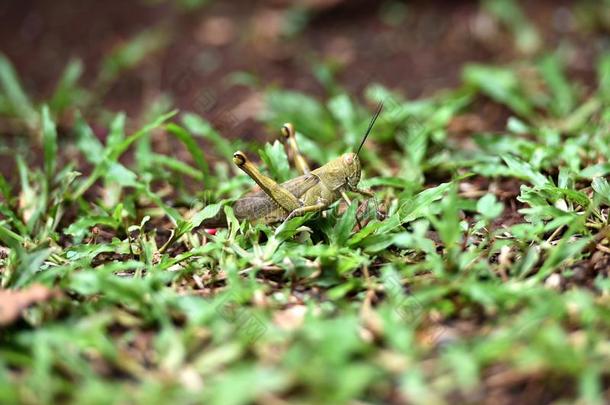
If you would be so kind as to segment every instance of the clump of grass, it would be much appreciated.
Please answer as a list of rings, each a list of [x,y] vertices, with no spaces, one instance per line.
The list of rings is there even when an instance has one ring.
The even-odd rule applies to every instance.
[[[461,86],[428,99],[407,100],[378,85],[370,85],[364,96],[371,106],[383,99],[387,108],[363,153],[364,185],[377,193],[362,214],[336,203],[325,217],[314,215],[294,219],[280,227],[237,222],[228,203],[249,189],[252,183],[230,165],[208,161],[211,155],[228,158],[235,148],[197,114],[170,112],[158,115],[132,133],[125,132],[127,117],[119,112],[107,122],[108,136],[102,143],[81,115],[69,131],[58,130],[55,122],[63,109],[78,105],[76,83],[80,67],[70,64],[54,98],[39,105],[29,100],[8,60],[0,58],[1,105],[34,134],[27,142],[42,149],[42,161],[29,154],[17,154],[14,174],[0,175],[0,240],[3,245],[0,276],[1,286],[25,293],[36,283],[61,293],[49,295],[3,326],[0,349],[0,399],[4,402],[193,402],[236,404],[282,399],[318,403],[343,403],[349,401],[443,403],[450,397],[468,401],[501,386],[510,391],[529,381],[539,381],[552,398],[602,403],[609,370],[606,338],[610,324],[607,300],[610,287],[607,276],[610,153],[608,136],[610,56],[600,57],[597,89],[586,96],[566,75],[560,56],[550,55],[526,64],[544,83],[530,86],[518,66],[467,65]],[[268,88],[264,121],[272,128],[285,121],[295,122],[303,152],[317,165],[353,147],[368,121],[369,110],[335,84],[336,94],[324,101],[296,92]],[[501,105],[511,114],[504,131],[475,133],[469,148],[452,131],[452,124],[473,113],[478,100]],[[280,144],[266,144],[259,151],[264,169],[278,180],[294,176]],[[153,132],[174,137],[192,158],[186,162],[148,149]],[[230,225],[211,236],[197,227],[221,209],[226,211]],[[146,145],[126,161],[123,156],[143,141]],[[74,147],[77,157],[70,159],[63,152]],[[212,146],[202,153],[201,141]]]

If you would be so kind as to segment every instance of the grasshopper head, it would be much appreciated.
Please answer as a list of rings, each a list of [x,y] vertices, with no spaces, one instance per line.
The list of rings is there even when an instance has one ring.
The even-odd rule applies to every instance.
[[[383,108],[383,101],[378,106],[374,116],[372,118],[360,144],[355,153],[347,153],[340,157],[346,174],[345,185],[352,189],[356,189],[361,177],[361,167],[358,155],[364,144]]]
[[[346,177],[345,180],[347,185],[351,188],[355,188],[360,181],[361,173],[361,167],[359,159],[356,153],[347,153],[340,157],[342,163],[344,167]]]

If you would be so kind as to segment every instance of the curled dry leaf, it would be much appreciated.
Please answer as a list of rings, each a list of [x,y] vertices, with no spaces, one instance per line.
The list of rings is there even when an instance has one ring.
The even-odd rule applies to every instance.
[[[56,297],[60,294],[56,291],[52,290],[45,286],[40,284],[35,284],[20,290],[8,290],[4,289],[0,290],[0,326],[6,326],[16,321],[21,315],[22,311],[34,304],[44,302]]]

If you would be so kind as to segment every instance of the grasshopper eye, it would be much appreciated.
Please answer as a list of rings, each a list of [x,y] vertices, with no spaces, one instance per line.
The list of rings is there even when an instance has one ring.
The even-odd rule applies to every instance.
[[[345,156],[344,154],[343,160],[346,165],[352,165],[354,160],[352,154],[346,154]]]

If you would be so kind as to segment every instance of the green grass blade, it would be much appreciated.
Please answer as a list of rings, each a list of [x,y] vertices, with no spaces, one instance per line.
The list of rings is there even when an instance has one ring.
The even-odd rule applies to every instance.
[[[62,113],[65,109],[82,104],[84,97],[84,90],[78,87],[78,83],[83,71],[83,63],[78,59],[73,59],[68,62],[49,102],[50,109],[57,115]]]
[[[37,114],[33,107],[32,103],[24,91],[14,68],[11,63],[5,55],[0,52],[0,84],[4,96],[10,110],[4,112],[23,118],[32,128],[37,118]]]
[[[125,139],[113,138],[112,144],[109,144],[106,149],[104,159],[96,166],[91,174],[77,189],[72,196],[73,199],[78,199],[101,177],[107,173],[110,167],[112,162],[116,162],[121,155],[135,142],[143,136],[147,134],[152,130],[162,126],[168,120],[177,114],[177,111],[172,111],[158,117],[150,123],[146,125]]]
[[[196,114],[189,113],[185,113],[181,121],[188,131],[194,135],[199,136],[211,142],[220,155],[228,161],[232,159],[233,154],[237,148],[231,141],[220,134],[206,121]]]
[[[206,159],[195,139],[191,134],[182,127],[173,123],[171,123],[166,126],[166,129],[182,142],[190,153],[195,163],[201,172],[205,179],[209,174],[209,167],[207,163]]]
[[[56,170],[58,149],[57,140],[57,133],[55,124],[50,115],[49,107],[45,105],[42,108],[42,131],[44,155],[44,164],[45,172],[48,184],[50,185]]]

